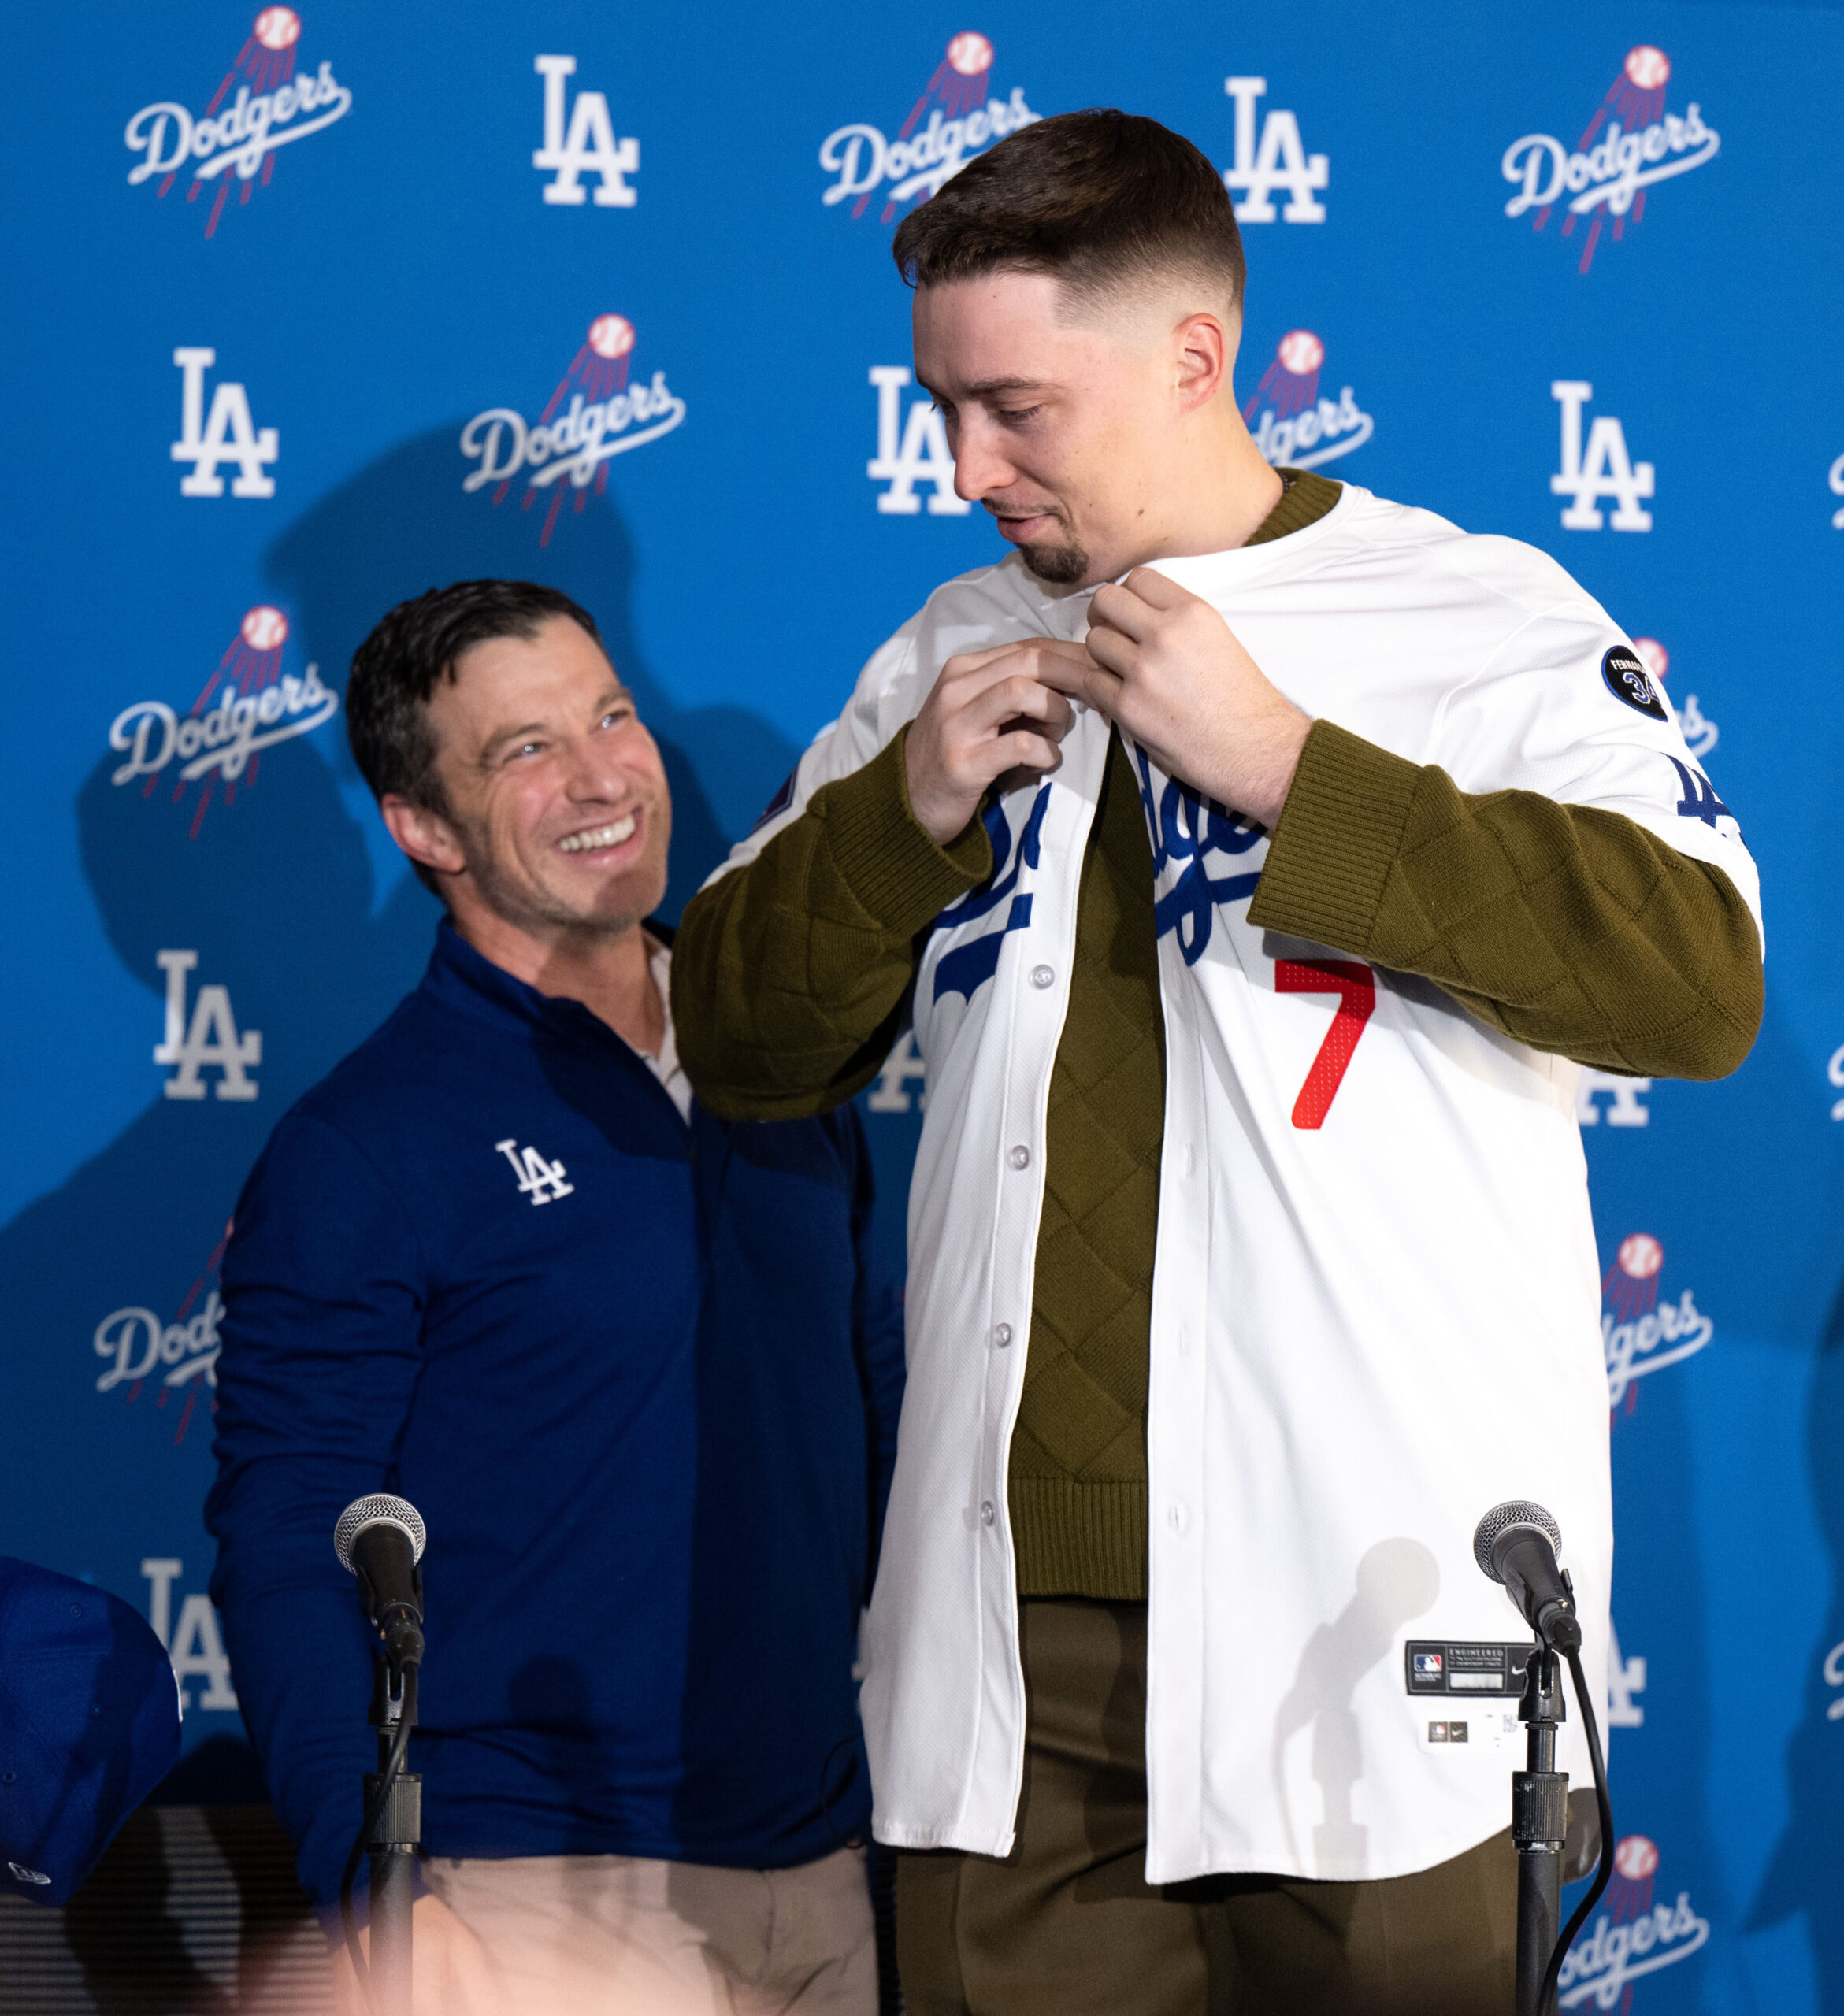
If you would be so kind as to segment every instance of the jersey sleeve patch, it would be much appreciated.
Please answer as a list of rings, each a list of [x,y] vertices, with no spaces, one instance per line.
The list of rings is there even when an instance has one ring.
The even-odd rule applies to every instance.
[[[1668,712],[1642,661],[1630,647],[1620,646],[1607,650],[1601,662],[1601,676],[1608,691],[1617,699],[1642,713],[1661,722],[1669,720]]]

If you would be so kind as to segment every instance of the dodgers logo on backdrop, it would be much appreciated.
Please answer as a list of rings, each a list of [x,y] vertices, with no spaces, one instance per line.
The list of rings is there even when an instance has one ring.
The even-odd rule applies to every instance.
[[[215,1388],[215,1367],[221,1347],[218,1329],[224,1307],[215,1286],[195,1314],[164,1325],[154,1310],[142,1306],[125,1306],[110,1313],[97,1325],[92,1342],[96,1355],[112,1362],[95,1381],[98,1392],[107,1392],[121,1384],[158,1377],[166,1388],[178,1387],[198,1379]]]
[[[1350,385],[1343,386],[1337,402],[1319,393],[1320,373],[1326,354],[1324,343],[1312,332],[1297,328],[1282,337],[1274,358],[1242,412],[1259,450],[1272,465],[1313,469],[1364,446],[1375,432],[1372,416],[1358,408]]]
[[[169,764],[177,762],[171,802],[180,803],[190,784],[203,782],[190,830],[195,838],[216,788],[221,783],[225,803],[233,802],[239,781],[247,788],[257,780],[262,751],[322,727],[338,710],[339,695],[324,686],[313,663],[299,676],[281,671],[283,650],[291,628],[281,610],[262,603],[247,610],[213,671],[184,716],[161,700],[143,699],[121,710],[109,728],[109,747],[126,758],[110,774],[117,788],[141,780],[143,799],[152,795]]]
[[[1542,232],[1558,204],[1564,210],[1559,235],[1570,239],[1583,219],[1588,220],[1578,270],[1588,272],[1605,222],[1611,221],[1611,236],[1618,243],[1629,222],[1636,227],[1644,218],[1648,191],[1657,184],[1699,168],[1716,157],[1720,135],[1705,124],[1695,100],[1679,116],[1664,109],[1671,63],[1661,49],[1643,44],[1632,48],[1572,151],[1548,133],[1528,133],[1510,144],[1501,159],[1501,173],[1518,191],[1504,207],[1508,218],[1533,212],[1533,229]]]
[[[610,313],[595,317],[577,354],[535,422],[529,424],[515,409],[499,406],[477,413],[462,431],[459,445],[463,456],[477,465],[462,481],[467,494],[495,484],[492,503],[501,506],[521,469],[528,470],[521,508],[528,511],[546,491],[550,500],[538,543],[548,545],[566,494],[572,495],[576,513],[585,510],[592,486],[598,496],[606,491],[609,462],[616,456],[648,445],[677,428],[686,417],[686,402],[670,390],[663,369],[655,369],[650,382],[629,382],[637,332],[626,317]]]
[[[1664,684],[1670,669],[1670,655],[1665,646],[1655,638],[1640,636],[1633,639],[1633,646],[1656,691],[1672,711],[1691,754],[1701,762],[1716,749],[1720,735],[1718,724],[1702,713],[1697,694],[1688,693],[1681,708],[1674,706],[1664,692]]]
[[[126,177],[133,187],[160,176],[158,198],[165,198],[183,169],[191,168],[187,201],[195,202],[209,185],[214,191],[204,232],[213,237],[234,182],[242,205],[249,203],[258,179],[268,186],[278,149],[322,132],[344,117],[353,104],[353,92],[335,79],[329,61],[321,60],[316,72],[296,75],[296,47],[302,29],[300,15],[286,6],[272,6],[257,13],[251,32],[202,112],[195,116],[176,100],[159,101],[144,106],[128,120],[123,138],[130,152],[141,157]]]
[[[218,1285],[219,1270],[232,1230],[228,1223],[169,1321],[150,1307],[131,1304],[111,1311],[97,1323],[90,1340],[95,1356],[106,1362],[94,1382],[98,1394],[120,1392],[126,1405],[135,1406],[150,1383],[154,1386],[153,1411],[161,1414],[182,1391],[185,1398],[170,1440],[174,1447],[183,1445],[200,1392],[216,1388],[224,1306]],[[216,1399],[210,1399],[207,1410],[215,1412]]]
[[[1629,2010],[1633,1982],[1689,1959],[1708,1942],[1710,1929],[1708,1921],[1694,1910],[1687,1890],[1679,1890],[1673,1903],[1655,1901],[1655,1881],[1663,1858],[1656,1842],[1637,1833],[1620,1839],[1615,1849],[1614,1873],[1592,1928],[1578,1936],[1560,1969],[1557,2001],[1561,2009]]]
[[[1634,1412],[1639,1380],[1695,1355],[1714,1340],[1714,1321],[1696,1307],[1693,1291],[1686,1288],[1675,1302],[1660,1296],[1660,1278],[1664,1260],[1663,1244],[1652,1234],[1635,1232],[1623,1240],[1602,1282],[1603,1310],[1601,1323],[1610,1409]]]
[[[818,164],[834,180],[822,191],[822,202],[829,207],[851,201],[852,217],[863,217],[874,194],[888,184],[881,220],[889,222],[904,207],[928,199],[970,158],[993,143],[1039,120],[1026,101],[1022,85],[1002,98],[991,87],[995,47],[984,34],[963,31],[951,38],[943,60],[892,139],[870,122],[855,122],[835,128],[820,145]]]

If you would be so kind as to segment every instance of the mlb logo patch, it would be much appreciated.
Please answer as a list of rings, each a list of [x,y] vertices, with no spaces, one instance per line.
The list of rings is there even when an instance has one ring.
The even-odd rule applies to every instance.
[[[1428,1725],[1427,1740],[1431,1744],[1445,1743],[1449,1741],[1449,1725],[1445,1721],[1430,1721]]]
[[[1415,1678],[1419,1682],[1439,1682],[1444,1670],[1443,1655],[1437,1651],[1417,1651],[1413,1655],[1412,1665]]]

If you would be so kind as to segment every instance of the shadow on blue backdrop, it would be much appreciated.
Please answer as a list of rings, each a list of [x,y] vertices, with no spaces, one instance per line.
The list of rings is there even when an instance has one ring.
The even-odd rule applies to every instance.
[[[29,1348],[17,1354],[27,1418],[70,1418],[74,1385],[85,1425],[82,1440],[22,1436],[13,1453],[10,1525],[25,1555],[58,1561],[79,1529],[93,1551],[70,1566],[140,1605],[148,1598],[139,1564],[148,1556],[191,1557],[199,1582],[207,1566],[198,1510],[209,1475],[216,1252],[244,1174],[283,1110],[362,1038],[421,973],[434,925],[433,900],[407,877],[375,915],[368,852],[326,763],[305,740],[272,749],[256,778],[198,811],[198,791],[116,785],[112,756],[91,770],[75,807],[83,872],[109,944],[128,973],[147,987],[150,1104],[115,1140],[0,1231],[0,1289]],[[199,1070],[200,1099],[172,1098],[162,1087],[181,1073],[154,1063],[165,1012],[161,952],[191,954],[188,1012],[206,987],[222,987],[239,1046],[260,1036],[260,1055],[244,1067],[254,1098],[221,1098],[221,1069]],[[236,1728],[234,1716],[194,1713],[186,1730],[192,1741]],[[134,1506],[129,1524],[96,1507]]]
[[[1791,1814],[1749,1910],[1747,1930],[1765,1930],[1803,1914],[1810,1943],[1821,2016],[1844,2016],[1844,1900],[1838,1884],[1839,1829],[1844,1811],[1844,1734],[1833,1718],[1844,1705],[1844,1684],[1830,1682],[1826,1669],[1838,1670],[1830,1655],[1844,1642],[1844,1475],[1836,1453],[1844,1444],[1844,1284],[1839,1285],[1816,1357],[1807,1413],[1805,1452],[1815,1511],[1831,1567],[1831,1581],[1820,1640],[1810,1651],[1804,1714],[1786,1747],[1785,1766]]]
[[[561,512],[547,544],[540,544],[545,512],[522,510],[516,496],[496,508],[488,492],[466,495],[460,486],[459,424],[403,443],[323,498],[269,550],[274,584],[309,657],[335,670],[340,687],[354,649],[388,607],[432,587],[469,578],[532,579],[563,590],[594,617],[614,663],[661,747],[674,804],[671,876],[663,913],[671,919],[738,836],[747,832],[792,766],[797,752],[764,717],[733,704],[683,710],[671,701],[672,664],[653,662],[638,640],[629,614],[635,560],[633,540],[610,497],[584,493],[585,508]],[[689,603],[674,615],[689,630],[707,619]],[[772,681],[777,669],[765,658],[761,676]],[[739,650],[755,650],[755,639],[739,639]],[[657,648],[670,661],[670,637]]]
[[[438,906],[397,861],[355,776],[337,719],[314,736],[274,746],[232,790],[173,789],[170,777],[116,784],[113,754],[91,770],[74,806],[83,874],[113,952],[147,993],[150,1104],[118,1137],[0,1230],[0,1288],[20,1337],[15,1399],[24,1419],[69,1419],[74,1402],[87,1423],[80,1451],[61,1438],[22,1437],[13,1466],[9,1544],[13,1551],[80,1573],[145,1606],[144,1558],[184,1557],[187,1587],[202,1587],[210,1561],[198,1513],[209,1480],[216,1258],[241,1182],[282,1113],[373,1029],[420,978],[432,942]],[[627,616],[633,546],[610,499],[564,519],[547,550],[532,519],[459,493],[453,435],[447,430],[407,443],[356,476],[296,521],[271,550],[274,587],[303,651],[343,697],[351,651],[388,606],[429,586],[477,575],[521,575],[559,585],[592,611],[662,749],[675,804],[670,917],[749,825],[791,766],[795,751],[765,720],[742,707],[676,708],[644,658]],[[221,1097],[226,1073],[210,1060],[197,1073],[202,1098],[173,1098],[161,1084],[180,1074],[151,1058],[164,1028],[169,980],[161,954],[187,953],[184,1014],[189,1027],[204,989],[224,989],[227,1021],[211,1032],[220,1043],[261,1044],[243,1070],[254,1097]],[[261,1795],[236,1715],[194,1713],[167,1796],[220,1803]],[[98,1507],[132,1506],[132,1525]],[[83,1560],[69,1559],[72,1532],[83,1534]]]

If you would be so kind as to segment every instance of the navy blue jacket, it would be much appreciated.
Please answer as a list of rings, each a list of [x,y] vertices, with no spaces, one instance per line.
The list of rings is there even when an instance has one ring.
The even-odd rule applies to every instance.
[[[869,1154],[850,1108],[810,1121],[725,1124],[694,1104],[689,1126],[641,1059],[582,1005],[543,995],[483,959],[444,923],[424,981],[378,1032],[282,1119],[243,1191],[224,1269],[216,1482],[206,1514],[220,1548],[213,1581],[243,1714],[311,1894],[333,1897],[375,1747],[366,1725],[371,1637],[331,1540],[342,1506],[380,1488],[403,1493],[425,1516],[428,1654],[411,1766],[425,1773],[423,1845],[435,1855],[483,1857],[609,1852],[752,1868],[801,1863],[869,1826],[852,1666],[894,1438],[903,1369],[898,1296],[874,1271]]]

